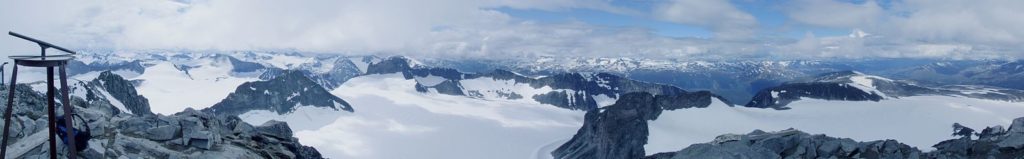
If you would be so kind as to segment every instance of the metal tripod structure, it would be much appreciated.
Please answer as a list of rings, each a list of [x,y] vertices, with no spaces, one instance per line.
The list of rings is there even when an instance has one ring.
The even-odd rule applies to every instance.
[[[8,87],[7,106],[4,115],[4,127],[2,141],[0,151],[0,157],[6,157],[10,124],[12,114],[17,75],[19,66],[34,67],[45,67],[47,71],[47,105],[49,136],[50,159],[57,159],[56,139],[57,140],[56,128],[55,102],[54,71],[55,67],[59,68],[59,75],[61,87],[61,98],[63,105],[65,132],[66,143],[69,151],[68,158],[75,159],[77,156],[77,146],[74,136],[72,115],[73,113],[73,107],[69,98],[66,70],[67,62],[73,59],[76,52],[39,40],[9,31],[9,35],[33,42],[37,43],[41,49],[41,54],[38,56],[8,56],[16,62],[12,69],[12,77]],[[68,53],[63,55],[46,55],[47,48],[53,48]]]

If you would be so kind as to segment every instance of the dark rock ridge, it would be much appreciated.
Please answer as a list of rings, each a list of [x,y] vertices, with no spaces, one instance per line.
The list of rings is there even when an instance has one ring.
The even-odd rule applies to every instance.
[[[689,93],[682,93],[675,95],[651,95],[650,93],[642,92],[624,94],[615,104],[587,112],[584,119],[584,124],[570,140],[550,153],[556,158],[588,158],[593,159],[616,158],[642,158],[645,153],[643,147],[647,142],[648,131],[647,121],[656,119],[663,110],[671,110],[689,108],[704,108],[709,106],[713,100],[724,100],[720,97],[706,91]]]
[[[713,141],[707,143],[693,144],[679,151],[658,153],[645,158],[656,159],[713,158],[864,158],[1021,158],[1024,154],[1024,117],[1014,120],[1008,131],[1001,126],[987,127],[980,133],[974,133],[973,129],[954,124],[954,135],[960,138],[943,141],[933,146],[936,150],[929,152],[923,152],[916,148],[900,143],[895,140],[884,140],[865,142],[857,142],[851,139],[829,137],[821,134],[812,135],[793,129],[789,129],[776,132],[766,132],[758,130],[744,135],[729,134],[719,136]],[[974,135],[978,139],[971,139]]]
[[[91,139],[88,148],[78,153],[80,158],[116,158],[120,157],[135,158],[322,158],[317,150],[311,147],[301,145],[296,138],[292,137],[290,128],[282,122],[269,122],[259,126],[251,126],[235,116],[213,114],[190,109],[173,115],[131,115],[120,113],[106,100],[87,100],[77,96],[71,96],[76,112],[84,118],[87,124],[78,123],[79,127],[88,125],[91,130]],[[28,85],[18,85],[16,89],[16,106],[13,111],[9,149],[7,158],[43,158],[49,155],[44,139],[46,133],[45,98],[41,93],[33,91]],[[58,143],[58,155],[66,155],[64,144]],[[0,87],[0,91],[6,91],[7,87]],[[0,100],[7,100],[4,95]]]
[[[97,91],[104,91],[123,104],[131,113],[139,115],[152,115],[148,101],[148,99],[143,96],[138,94],[133,83],[109,71],[104,71],[95,79],[89,83],[92,86],[101,88],[103,89]],[[87,95],[95,97],[95,91],[89,91]]]
[[[554,91],[530,97],[525,97],[515,92],[496,92],[502,96],[509,99],[529,98],[545,104],[550,104],[567,109],[580,110],[592,110],[598,107],[593,95],[604,95],[615,98],[623,94],[631,92],[645,92],[658,95],[674,95],[686,93],[683,89],[671,86],[637,81],[607,73],[596,73],[592,74],[580,73],[566,73],[536,78],[528,77],[504,70],[497,70],[487,73],[464,73],[454,69],[446,68],[434,68],[411,64],[412,60],[402,57],[390,57],[379,62],[370,64],[367,68],[367,74],[383,74],[400,73],[407,79],[413,79],[418,77],[437,76],[445,79],[438,84],[430,86],[419,84],[415,86],[417,91],[426,92],[433,90],[443,94],[475,97],[480,95],[478,91],[465,89],[460,81],[479,78],[491,78],[499,80],[509,80],[519,83],[527,84],[534,88],[551,87]]]
[[[973,98],[1009,101],[1024,101],[1024,91],[1020,90],[999,88],[987,86],[958,85],[944,86],[930,86],[920,85],[910,81],[892,80],[876,76],[867,75],[853,71],[842,71],[823,74],[811,79],[800,80],[761,90],[745,105],[749,107],[785,109],[785,104],[805,98],[832,100],[859,101],[879,101],[888,98],[897,98],[910,96],[931,95],[957,96]],[[865,86],[861,84],[870,84]]]
[[[211,112],[215,114],[236,115],[248,112],[254,110],[266,110],[282,114],[289,113],[299,106],[310,106],[331,108],[337,110],[353,111],[353,108],[346,102],[339,97],[335,96],[299,71],[287,71],[282,74],[270,80],[264,81],[246,82],[237,87],[236,90],[220,102],[202,111]]]

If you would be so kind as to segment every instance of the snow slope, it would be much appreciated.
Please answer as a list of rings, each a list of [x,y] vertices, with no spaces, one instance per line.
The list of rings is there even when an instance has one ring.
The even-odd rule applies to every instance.
[[[255,110],[238,115],[245,122],[255,125],[261,125],[266,122],[271,120],[284,121],[290,124],[288,126],[294,130],[315,130],[331,123],[336,119],[344,115],[350,115],[353,113],[332,109],[333,108],[310,106],[296,106],[294,111],[287,114],[282,115],[276,112],[265,110]]]
[[[525,158],[546,157],[553,145],[557,146],[572,136],[581,125],[584,112],[564,109],[548,105],[507,100],[487,100],[429,93],[421,93],[414,90],[415,80],[405,80],[400,73],[399,74],[369,75],[354,78],[331,92],[352,104],[357,109],[355,113],[333,111],[340,114],[322,114],[313,110],[284,115],[297,117],[277,117],[264,115],[254,112],[241,115],[245,121],[254,124],[261,124],[269,118],[282,119],[290,124],[298,124],[294,133],[301,143],[315,147],[330,158]],[[321,126],[300,124],[298,123],[319,120],[330,121]]]
[[[728,133],[744,134],[756,129],[772,131],[794,128],[810,133],[849,138],[860,141],[869,141],[887,139],[893,139],[924,150],[933,150],[932,145],[944,140],[955,138],[951,135],[953,123],[959,123],[979,130],[987,126],[1002,125],[1009,125],[1014,118],[1024,116],[1024,103],[1019,103],[945,96],[913,96],[876,102],[866,101],[831,101],[812,99],[801,100],[789,104],[790,110],[781,110],[738,107],[730,107],[717,100],[710,107],[701,109],[680,109],[662,112],[657,120],[649,122],[650,133],[648,143],[645,148],[648,155],[660,152],[678,151],[691,144],[709,142],[717,136]]]

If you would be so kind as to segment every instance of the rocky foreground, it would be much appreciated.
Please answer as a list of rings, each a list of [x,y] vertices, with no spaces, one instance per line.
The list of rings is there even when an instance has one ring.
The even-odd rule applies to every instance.
[[[111,88],[133,88],[128,81],[112,82],[108,80],[125,80],[120,78],[99,78],[93,81],[76,83],[72,88],[72,98],[76,112],[86,120],[91,131],[91,139],[88,143],[88,148],[78,153],[81,158],[117,158],[121,157],[136,158],[322,158],[319,152],[311,147],[301,145],[293,135],[287,123],[272,121],[256,126],[244,122],[236,116],[220,115],[190,109],[171,115],[154,114],[139,106],[140,102],[122,102],[108,97],[129,96],[139,96],[132,91],[117,91],[117,93],[129,93],[129,95],[109,95],[116,92],[106,92]],[[31,89],[29,85],[19,85],[16,89],[16,105],[12,121],[8,153],[4,158],[48,158],[47,135],[44,95]],[[58,153],[63,157],[67,151],[63,143],[58,143]],[[123,85],[118,87],[106,86],[113,83]],[[0,92],[7,92],[7,87],[0,87]],[[82,128],[80,121],[76,119],[77,128]],[[0,101],[7,101],[6,96],[2,96]],[[113,74],[105,73],[100,76],[110,76]]]
[[[720,158],[748,158],[752,159],[799,158],[939,158],[1020,158],[1024,157],[1024,117],[1014,120],[1008,131],[1001,126],[989,127],[978,133],[969,128],[962,127],[956,123],[954,127],[954,135],[961,135],[960,138],[943,141],[933,146],[936,150],[928,152],[923,152],[917,148],[906,145],[894,140],[884,140],[865,142],[858,142],[851,139],[830,137],[822,134],[813,135],[793,129],[789,129],[775,132],[766,132],[759,130],[746,134],[730,134],[718,136],[715,140],[707,143],[695,144],[676,152],[666,152],[644,157],[650,159]],[[978,139],[972,139],[973,135]]]

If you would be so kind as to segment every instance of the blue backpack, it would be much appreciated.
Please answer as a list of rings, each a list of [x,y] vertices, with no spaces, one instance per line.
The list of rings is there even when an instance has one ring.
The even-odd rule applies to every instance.
[[[82,129],[74,128],[74,126],[70,129],[72,133],[71,133],[76,144],[76,151],[81,151],[86,149],[88,145],[88,141],[91,139],[91,135],[90,131],[91,131],[86,120],[77,114],[72,114],[72,116],[81,120],[82,121],[75,121],[75,123],[82,123],[84,126],[84,132]],[[65,144],[69,144],[68,129],[65,125],[65,118],[62,116],[58,116],[56,123],[58,129],[57,134]]]

